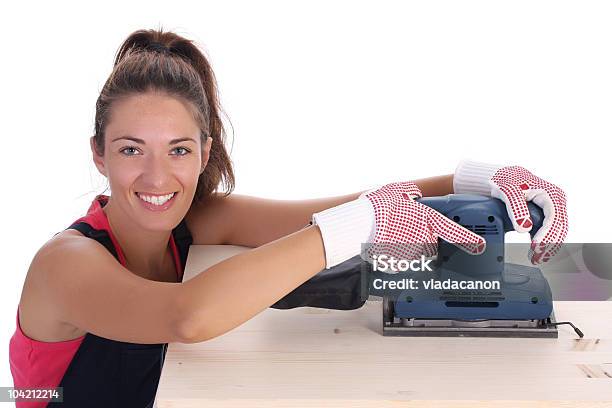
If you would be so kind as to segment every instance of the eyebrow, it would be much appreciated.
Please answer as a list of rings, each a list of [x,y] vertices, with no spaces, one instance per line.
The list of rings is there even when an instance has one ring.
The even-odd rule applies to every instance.
[[[137,138],[130,136],[122,136],[112,140],[111,143],[123,139],[133,141],[139,144],[146,145],[145,141],[142,139]],[[190,141],[197,144],[196,140],[192,138],[186,137],[181,138],[173,139],[169,141],[169,145],[171,145],[179,143],[185,141]]]

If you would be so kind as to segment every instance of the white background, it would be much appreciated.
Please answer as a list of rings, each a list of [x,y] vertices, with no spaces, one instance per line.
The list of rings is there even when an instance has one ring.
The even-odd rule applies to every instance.
[[[0,158],[3,275],[1,289],[0,386],[13,386],[8,363],[8,341],[15,328],[15,312],[28,266],[37,248],[84,213],[95,195],[104,191],[106,183],[92,163],[88,140],[92,133],[96,98],[112,67],[113,56],[122,41],[135,29],[163,26],[198,42],[206,50],[218,78],[222,102],[234,126],[232,154],[237,178],[236,192],[274,198],[299,199],[345,194],[388,182],[452,173],[459,159],[466,158],[501,164],[519,164],[567,191],[570,226],[568,242],[609,242],[609,205],[611,194],[607,183],[612,100],[612,6],[608,2],[526,1],[323,2],[311,1],[299,2],[137,2],[60,5],[55,2],[4,6],[0,22],[0,139],[4,150]]]

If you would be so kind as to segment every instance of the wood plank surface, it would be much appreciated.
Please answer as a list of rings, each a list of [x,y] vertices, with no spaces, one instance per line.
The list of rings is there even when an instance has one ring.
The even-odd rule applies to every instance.
[[[580,340],[569,326],[559,326],[559,339],[449,338],[382,337],[381,302],[373,298],[357,311],[343,311],[308,308],[285,310],[268,309],[239,327],[217,338],[198,344],[170,343],[155,402],[159,408],[180,407],[517,407],[612,407],[612,302],[555,301],[555,313],[558,321],[571,320],[586,336]],[[209,266],[244,250],[240,247],[224,246],[191,246],[185,276],[187,280]]]

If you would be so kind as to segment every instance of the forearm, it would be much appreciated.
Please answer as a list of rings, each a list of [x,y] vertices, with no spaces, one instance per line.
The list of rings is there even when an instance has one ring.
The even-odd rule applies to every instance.
[[[278,239],[301,229],[310,222],[314,213],[327,209],[358,198],[360,192],[341,196],[303,200],[273,200],[246,196],[234,195],[232,199],[232,217],[226,217],[226,224],[232,232],[228,239],[228,243],[250,247],[257,247]]]
[[[310,221],[312,214],[357,199],[363,191],[336,197],[321,198],[312,200],[305,200],[300,202],[284,214],[278,214],[282,217],[285,216],[287,220],[294,220],[292,224],[289,228],[294,228],[292,231],[303,226]],[[441,196],[453,193],[453,174],[448,174],[441,176],[435,176],[413,181],[419,188],[425,197]],[[281,221],[278,225],[288,225],[291,221],[286,224]]]
[[[215,265],[183,284],[182,291],[182,315],[185,316],[181,331],[185,342],[199,342],[216,337],[240,325],[271,305],[325,268],[324,248],[318,226],[310,226],[292,234],[249,251],[240,254]]]
[[[304,227],[311,219],[313,214],[338,205],[357,199],[363,191],[340,196],[306,200],[273,200],[237,195],[233,195],[228,206],[231,210],[232,217],[220,217],[231,232],[226,243],[251,247],[257,247],[292,233]],[[424,196],[436,196],[449,194],[453,192],[453,174],[437,176],[414,181],[421,190]]]
[[[361,191],[347,195],[299,201],[276,201],[251,198],[249,204],[245,203],[245,208],[250,205],[252,209],[254,202],[261,202],[257,205],[258,211],[258,217],[235,218],[238,227],[234,230],[240,232],[233,237],[233,242],[239,245],[252,246],[258,246],[279,238],[302,228],[311,220],[313,214],[357,199],[365,191]],[[436,176],[414,181],[425,197],[432,196],[441,196],[453,193],[453,174]],[[261,220],[273,220],[262,225]],[[254,225],[261,225],[259,229]],[[254,223],[252,227],[246,227]]]
[[[454,193],[453,186],[453,173],[448,175],[436,176],[418,180],[414,180],[414,183],[418,186],[422,193],[424,197],[441,196]]]

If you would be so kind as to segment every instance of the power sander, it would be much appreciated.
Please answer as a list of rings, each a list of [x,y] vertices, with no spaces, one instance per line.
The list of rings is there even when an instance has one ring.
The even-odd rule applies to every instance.
[[[504,234],[514,229],[504,204],[500,199],[476,195],[452,194],[446,196],[420,198],[419,202],[432,208],[470,230],[482,236],[487,242],[485,253],[478,255],[471,255],[439,238],[437,256],[433,261],[432,271],[409,272],[393,275],[395,279],[401,275],[408,275],[414,280],[421,283],[418,287],[399,291],[387,292],[383,295],[383,336],[468,336],[501,337],[535,337],[558,338],[557,324],[570,324],[581,338],[583,333],[569,322],[555,322],[552,295],[550,285],[538,267],[506,263],[504,256]],[[446,288],[438,284],[439,289],[426,288],[424,282],[455,282],[457,287],[462,282],[499,282],[493,289],[468,289]],[[532,237],[541,226],[544,218],[542,209],[533,203],[527,203],[534,226],[530,232]]]

